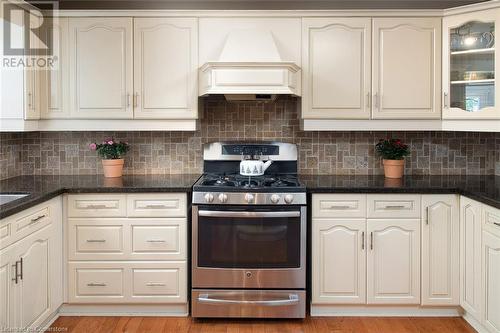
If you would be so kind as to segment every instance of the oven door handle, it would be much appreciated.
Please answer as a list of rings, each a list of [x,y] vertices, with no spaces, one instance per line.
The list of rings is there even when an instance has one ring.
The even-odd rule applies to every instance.
[[[264,212],[242,211],[222,211],[202,210],[198,210],[198,216],[207,217],[224,217],[247,218],[254,218],[265,217],[269,218],[288,217],[300,217],[300,211],[276,211]]]
[[[238,304],[249,305],[272,306],[279,306],[294,305],[298,304],[300,300],[298,294],[289,294],[288,298],[284,299],[270,300],[234,300],[211,298],[210,299],[209,294],[200,294],[197,299],[200,303],[223,304]]]

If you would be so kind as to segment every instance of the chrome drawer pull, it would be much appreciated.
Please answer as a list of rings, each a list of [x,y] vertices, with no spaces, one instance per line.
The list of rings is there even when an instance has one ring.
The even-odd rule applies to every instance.
[[[147,240],[146,242],[151,243],[164,243],[167,241],[160,239],[149,239],[151,240]]]
[[[147,283],[146,282],[146,286],[165,286],[165,283],[151,282]]]
[[[352,209],[352,207],[347,205],[333,205],[329,208],[334,209]]]
[[[149,204],[144,207],[146,208],[154,208],[158,209],[163,208],[167,208],[167,206],[163,204]]]
[[[39,216],[30,220],[32,221],[28,224],[31,225],[38,222],[40,220],[46,217],[45,213],[44,215]]]
[[[104,283],[88,283],[87,286],[92,287],[103,287],[107,285]]]
[[[406,208],[406,206],[402,205],[388,205],[384,207],[386,208],[384,209],[399,209]]]
[[[363,230],[362,235],[361,249],[364,250],[365,248],[365,233]]]
[[[88,243],[103,243],[107,241],[104,239],[89,239],[85,241]]]
[[[93,203],[92,205],[88,205],[84,208],[93,209],[100,209],[107,208],[107,206],[103,204],[99,205],[95,205]]]
[[[499,227],[500,227],[500,223],[494,222],[493,224]]]
[[[290,294],[288,298],[284,299],[272,300],[238,300],[224,299],[210,298],[208,294],[200,294],[197,299],[201,303],[224,304],[243,304],[252,305],[273,306],[294,305],[299,303],[299,296],[295,294]]]

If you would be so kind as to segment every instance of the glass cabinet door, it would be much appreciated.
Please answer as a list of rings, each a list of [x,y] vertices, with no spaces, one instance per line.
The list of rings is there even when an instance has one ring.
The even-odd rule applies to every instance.
[[[445,60],[444,67],[445,71],[444,75],[443,118],[454,119],[467,118],[471,119],[490,118],[499,118],[499,111],[495,109],[498,88],[495,83],[496,57],[496,26],[499,22],[495,21],[498,11],[492,10],[477,14],[473,17],[460,23],[450,21],[448,26],[445,18],[444,24],[445,28],[444,33],[448,35],[444,39]]]

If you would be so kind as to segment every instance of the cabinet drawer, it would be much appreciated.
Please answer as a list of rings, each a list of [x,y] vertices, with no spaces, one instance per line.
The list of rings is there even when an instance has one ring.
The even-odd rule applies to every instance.
[[[181,237],[185,237],[185,228],[186,220],[177,220],[167,222],[163,225],[146,225],[136,224],[132,225],[132,251],[133,255],[137,255],[151,253],[162,254],[172,256],[172,259],[185,259],[185,246],[182,246],[187,242]]]
[[[180,271],[179,267],[171,267],[173,268],[157,269],[132,269],[133,284],[132,295],[135,296],[168,296],[179,297],[180,293],[179,287]]]
[[[493,207],[486,205],[482,205],[483,209],[483,228],[488,231],[499,237],[500,237],[500,209],[497,209]]]
[[[362,218],[366,217],[366,195],[362,194],[314,194],[312,197],[312,216],[318,218],[332,218],[357,217]]]
[[[75,283],[77,296],[113,296],[124,297],[124,274],[123,269],[108,269],[104,268],[100,269],[84,268],[76,268],[75,275],[76,280]]]
[[[72,195],[68,196],[68,217],[126,217],[126,195],[94,194],[85,194],[83,195]]]
[[[421,195],[399,194],[387,194],[385,195],[367,195],[367,212],[368,218],[420,218],[421,212],[420,213]]]
[[[127,211],[129,217],[187,217],[187,201],[185,193],[160,193],[154,194],[148,193],[150,194],[131,194],[127,196]]]
[[[75,230],[76,234],[76,252],[123,252],[123,227],[119,225],[103,226],[95,226],[77,225]]]
[[[74,304],[97,303],[187,303],[187,261],[157,261],[153,262],[127,261],[105,261],[101,262],[69,261],[68,266],[68,302]]]

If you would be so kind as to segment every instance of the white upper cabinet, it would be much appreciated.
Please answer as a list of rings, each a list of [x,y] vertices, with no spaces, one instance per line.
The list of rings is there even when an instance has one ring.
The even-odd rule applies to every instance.
[[[302,117],[312,119],[370,119],[371,53],[371,18],[304,18],[302,25],[303,90],[302,105]]]
[[[500,36],[500,9],[492,9],[465,14],[446,17],[443,20],[443,118],[448,119],[500,119],[500,109],[497,104],[500,97],[500,85],[495,84],[495,78],[500,66],[500,58],[496,49],[495,36]],[[500,123],[497,128],[500,132]]]
[[[460,305],[466,310],[468,314],[472,316],[479,321],[481,317],[481,220],[481,204],[477,202],[462,196],[460,199],[460,253],[461,262],[460,267],[461,271],[460,274],[461,288]]]
[[[422,305],[459,305],[459,212],[458,199],[456,195],[422,195]]]
[[[135,18],[134,24],[134,118],[157,118],[180,119],[197,119],[197,105],[198,101],[197,86],[198,51],[197,18]]]
[[[65,118],[69,116],[69,92],[68,85],[69,81],[68,30],[68,18],[44,18],[47,22],[47,29],[43,30],[44,40],[52,39],[53,53],[55,60],[53,69],[40,71],[40,106],[42,119],[53,118]]]
[[[124,119],[133,117],[132,98],[133,91],[132,68],[132,18],[69,18],[70,68],[70,107],[71,117],[84,119],[101,118],[107,119],[116,118]]]
[[[367,304],[420,304],[420,220],[414,219],[369,219],[367,223],[368,242],[367,267]]]
[[[313,272],[312,291],[312,304],[322,303],[335,304],[364,304],[366,300],[366,219],[314,219],[312,230],[312,267]]]
[[[377,119],[439,119],[441,115],[440,99],[441,83],[441,18],[373,18],[373,99],[372,118]]]

